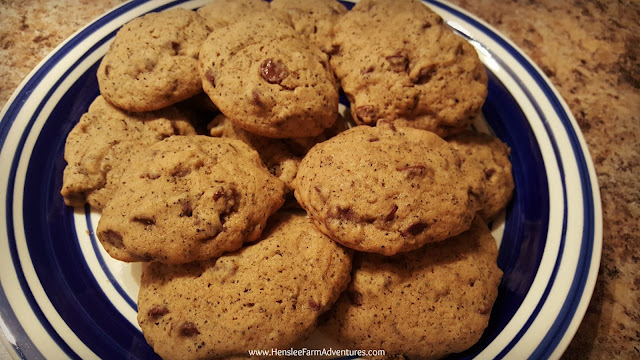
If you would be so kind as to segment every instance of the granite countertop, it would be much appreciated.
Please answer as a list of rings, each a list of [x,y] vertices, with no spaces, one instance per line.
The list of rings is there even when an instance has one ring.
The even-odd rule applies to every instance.
[[[636,1],[568,1],[454,0],[453,2],[475,14],[507,36],[533,59],[553,82],[570,107],[584,135],[594,161],[601,192],[604,224],[602,260],[594,294],[582,324],[564,356],[568,359],[623,359],[640,358],[640,235],[640,3]],[[119,4],[121,0],[102,0],[22,1],[0,0],[0,105],[4,105],[23,79],[52,49],[77,30],[101,14]]]

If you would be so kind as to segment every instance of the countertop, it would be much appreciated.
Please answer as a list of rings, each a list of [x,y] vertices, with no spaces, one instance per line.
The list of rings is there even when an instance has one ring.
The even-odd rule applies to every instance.
[[[583,133],[594,161],[601,193],[603,214],[603,252],[596,288],[584,319],[574,339],[563,356],[567,359],[640,359],[640,228],[640,1],[532,1],[454,0],[453,2],[475,14],[507,36],[533,59],[552,81],[568,104]],[[117,0],[30,0],[22,1],[0,0],[0,104],[4,105],[20,83],[45,56],[66,38],[99,15],[121,3]]]

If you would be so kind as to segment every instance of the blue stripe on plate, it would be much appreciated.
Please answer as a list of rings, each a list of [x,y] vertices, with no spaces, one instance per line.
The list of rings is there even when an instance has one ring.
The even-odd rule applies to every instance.
[[[100,249],[102,247],[92,230],[93,226],[91,219],[91,210],[90,205],[86,204],[84,209],[85,215],[85,220],[90,233],[89,234],[93,249],[100,265],[105,274],[112,285],[116,290],[121,297],[130,305],[133,310],[137,312],[137,305],[136,301],[129,296],[120,285],[109,269],[101,253]]]
[[[9,109],[13,115],[13,117],[10,117],[10,121],[5,121],[3,119],[2,126],[1,128],[0,126],[0,140],[3,144],[8,132],[8,129],[12,126],[10,126],[13,122],[17,113],[22,105],[23,101],[17,101],[13,103]],[[36,75],[40,74],[42,70],[46,67],[47,67],[47,71],[52,66],[54,66],[50,63],[57,58],[55,61],[56,64],[59,60],[60,54],[66,49],[70,49],[76,45],[71,46],[69,45],[73,42],[69,41],[71,42],[69,43],[58,52],[45,64],[43,66],[29,82],[28,85],[36,78]],[[74,44],[80,41],[79,37],[84,34],[85,35],[83,38],[90,34],[90,33],[86,31],[90,29],[87,29],[84,31],[79,35],[73,39]],[[17,154],[15,159],[14,157],[14,163],[12,166],[12,174],[11,179],[12,183],[14,181],[15,173],[15,166],[16,159],[20,156]],[[109,19],[113,19],[114,17],[113,13],[100,20],[105,22]],[[28,94],[27,96],[23,90],[19,96],[20,98],[24,98],[24,99],[28,98]],[[181,3],[184,1],[179,1],[166,5],[165,7],[173,6],[175,4]],[[33,120],[34,120],[36,116],[34,115],[29,126],[29,130],[31,128]],[[27,171],[34,171],[31,162],[30,163],[29,170]],[[463,18],[468,19],[464,14],[459,14],[459,16]],[[109,329],[109,332],[114,331],[118,331],[122,329]],[[21,150],[24,145],[24,141],[21,141],[20,146]],[[12,256],[14,258],[14,262],[16,258],[17,260],[17,258],[13,252],[12,251]],[[87,319],[90,321],[96,321],[92,316],[91,318]],[[138,344],[141,345],[139,346],[146,347],[146,343],[142,344]],[[38,140],[39,144],[41,141],[42,136],[40,136]],[[17,106],[18,110],[12,109],[15,106]],[[102,321],[98,321],[96,322],[102,325]],[[482,27],[481,24],[476,25],[480,28]],[[25,284],[23,287],[27,285],[23,282],[22,280],[21,284]],[[132,8],[137,6],[139,5],[134,6],[130,4]],[[77,240],[75,240],[76,242],[75,246],[77,247]],[[16,105],[17,102],[21,103],[19,104],[21,105]],[[106,304],[109,306],[114,307],[110,304]],[[91,348],[95,351],[96,351],[93,347],[92,345]],[[19,271],[19,265],[16,270]],[[559,318],[556,322],[561,321]],[[9,110],[6,114],[10,114]],[[12,194],[12,192],[8,192],[8,194]],[[58,199],[58,203],[60,203],[60,199]],[[75,269],[69,268],[69,270],[73,270]],[[580,296],[579,295],[578,298],[578,302],[580,298]],[[92,297],[91,299],[93,302],[94,298]],[[109,318],[105,321],[109,322]],[[76,251],[80,251],[77,249],[73,250]],[[37,81],[38,84],[41,79]],[[34,150],[34,155],[36,152],[34,148]],[[15,243],[15,239],[13,239],[14,244]],[[589,257],[591,254],[589,250],[589,252]],[[96,28],[98,28],[103,25],[101,25]],[[42,77],[42,74],[38,76]],[[56,84],[57,87],[60,84]],[[25,86],[25,89],[27,89],[27,86]],[[51,94],[48,94],[47,98],[48,100],[48,96]],[[37,174],[37,172],[36,172],[32,174]],[[30,241],[30,238],[28,238],[28,241]],[[562,334],[564,331],[566,330],[562,330]],[[84,334],[78,334],[79,336]],[[44,146],[42,149],[45,150]],[[92,32],[96,30],[92,30],[91,32]],[[48,125],[50,124],[44,124],[46,125],[44,126]],[[52,148],[49,148],[49,152],[50,150]],[[588,183],[589,187],[590,189],[590,183],[589,185]],[[557,346],[557,344],[552,346]],[[565,127],[567,126],[565,123]],[[12,189],[13,185],[11,185]],[[10,223],[8,220],[8,224]],[[57,256],[61,256],[63,255],[59,255]],[[582,286],[584,287],[584,283]],[[47,292],[50,296],[49,292]],[[566,303],[564,304],[568,306]],[[573,311],[575,312],[575,308]],[[46,74],[46,70],[45,73],[43,74]],[[18,100],[18,98],[15,99]],[[61,172],[58,173],[61,174]],[[89,301],[88,298],[87,301]],[[437,5],[439,4],[434,4]],[[35,162],[34,165],[35,167]],[[27,221],[26,219],[25,222]],[[59,248],[58,251],[60,250]],[[47,269],[42,269],[45,270]],[[4,319],[4,314],[3,317]],[[66,316],[65,319],[66,321]],[[6,120],[6,116],[5,119]]]
[[[463,353],[448,357],[448,359],[472,357],[479,354],[502,330],[519,308],[528,292],[537,272],[545,248],[549,219],[549,205],[547,176],[540,149],[536,141],[535,136],[524,114],[516,101],[496,76],[487,68],[489,95],[482,110],[489,125],[497,136],[511,147],[511,159],[516,190],[507,212],[503,236],[497,263],[504,273],[488,326],[478,343]]]
[[[550,139],[556,161],[558,162],[558,169],[560,174],[562,187],[562,199],[564,206],[562,228],[557,258],[549,280],[545,289],[537,305],[529,318],[511,342],[498,354],[497,358],[502,358],[510,351],[526,332],[537,317],[542,308],[545,304],[558,273],[564,250],[566,240],[568,205],[566,191],[566,184],[563,164],[557,143],[542,109],[529,90],[524,85],[512,70],[499,58],[494,56],[494,58],[499,64],[515,81],[533,105],[537,114],[540,118]],[[536,192],[532,192],[537,196]]]
[[[30,343],[30,340],[26,333],[18,321],[14,312],[9,303],[4,290],[0,286],[0,316],[11,333],[11,334],[14,339],[10,344],[20,359],[44,359],[44,357],[38,350],[38,349],[32,346],[21,348],[22,344]]]
[[[560,101],[540,74],[528,63],[527,69],[529,73],[535,80],[550,100],[568,135],[574,154],[580,175],[583,200],[584,225],[579,257],[575,275],[565,302],[562,307],[551,328],[532,356],[539,358],[548,358],[558,345],[574,317],[581,300],[582,300],[590,270],[595,236],[595,214],[592,184],[588,166],[580,142],[569,117]]]
[[[34,112],[21,135],[10,170],[7,191],[6,217],[9,246],[14,266],[21,288],[33,312],[54,342],[71,358],[78,358],[78,355],[74,353],[56,332],[40,309],[25,279],[17,253],[16,242],[13,227],[13,199],[10,195],[14,194],[15,178],[19,159],[30,131],[43,106],[49,99],[54,91],[59,87],[61,82],[72,70],[76,68],[81,60],[114,35],[113,32],[95,45],[68,69],[63,76],[50,90]],[[97,20],[72,38],[50,57],[27,81],[8,108],[0,124],[0,147],[4,147],[7,136],[18,115],[33,91],[40,86],[43,79],[59,62],[81,42],[114,19],[144,4],[146,2],[132,2],[123,5]],[[36,355],[37,350],[23,328],[19,326],[13,326],[10,330],[13,336],[22,341],[16,344],[17,349],[33,349],[35,358],[42,357]],[[19,323],[13,312],[9,311],[3,314],[4,321],[9,325]],[[40,277],[48,275],[49,269],[42,269],[42,264],[34,261],[34,266]],[[26,205],[24,209],[25,225],[25,231],[31,230],[26,224],[33,210],[40,207],[27,208]],[[187,2],[189,0],[178,0],[155,9],[157,11]],[[39,240],[27,236],[27,242],[31,252],[38,250],[38,245],[31,242]],[[60,289],[52,288],[47,294],[51,300],[55,300],[59,294]],[[60,312],[62,308],[56,307],[56,311]],[[89,323],[93,323],[92,319],[87,319]],[[29,166],[28,172],[34,167]],[[82,335],[77,331],[75,335]],[[140,348],[139,344],[133,348]],[[71,309],[74,314],[78,312]],[[7,310],[10,308],[7,302]]]
[[[546,358],[555,350],[573,319],[583,295],[590,268],[590,264],[593,253],[594,230],[595,219],[593,201],[593,190],[590,179],[589,171],[583,151],[570,119],[561,103],[547,82],[520,52],[515,49],[506,41],[474,19],[446,5],[429,1],[431,4],[442,8],[458,17],[463,19],[498,43],[523,67],[534,80],[550,102],[568,135],[581,178],[581,183],[585,224],[581,241],[580,256],[575,274],[568,294],[558,316],[543,340],[532,354],[532,358]],[[545,127],[553,141],[554,151],[559,162],[559,151],[548,123],[544,120]],[[566,230],[566,213],[563,222],[563,234],[561,247],[564,246]],[[541,303],[545,301],[553,282],[551,280],[546,289]],[[555,264],[553,278],[555,278],[561,260],[560,256]],[[527,91],[527,96],[534,102],[531,94],[522,83],[518,83],[521,88]],[[514,79],[518,79],[509,68],[502,65]],[[533,317],[540,311],[541,304],[539,304]],[[564,174],[562,172],[563,188],[565,190]],[[523,335],[522,330],[517,339]],[[566,205],[566,189],[564,193]]]

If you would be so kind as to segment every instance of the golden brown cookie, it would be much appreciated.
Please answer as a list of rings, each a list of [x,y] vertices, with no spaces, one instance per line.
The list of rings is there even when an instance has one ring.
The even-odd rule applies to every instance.
[[[127,261],[138,260],[153,261],[174,264],[210,259],[240,248],[243,243],[256,240],[263,230],[268,217],[284,203],[284,184],[270,174],[262,164],[257,153],[242,141],[197,135],[171,137],[151,146],[135,160],[122,176],[121,185],[103,210],[97,229],[97,236],[109,254],[116,259]]]
[[[463,166],[468,166],[476,168],[483,172],[485,182],[482,208],[478,213],[486,222],[490,222],[508,204],[512,197],[514,189],[514,182],[512,172],[512,166],[509,159],[510,151],[509,147],[497,137],[485,134],[470,131],[466,131],[446,139],[446,140],[458,150],[463,160]]]
[[[147,14],[128,23],[119,30],[107,53],[100,64],[97,74],[100,91],[106,100],[118,107],[130,111],[147,111],[161,109],[195,95],[202,91],[201,83],[197,67],[200,47],[209,34],[203,21],[194,11],[183,9],[170,9],[160,12]]]
[[[323,52],[328,53],[332,51],[331,47],[333,39],[333,27],[339,17],[348,11],[338,0],[274,0],[270,2],[271,8],[288,13],[295,28],[298,32],[311,42],[320,48]]]
[[[217,107],[238,126],[262,136],[277,138],[308,137],[317,136],[335,123],[338,113],[338,88],[326,54],[316,47],[301,38],[291,25],[268,13],[248,18],[220,30],[214,30],[203,45],[200,56],[200,70],[204,89]]]
[[[335,27],[334,50],[331,56],[331,64],[351,105],[351,111],[356,122],[362,124],[374,124],[381,119],[392,121],[399,126],[409,126],[432,131],[442,136],[458,131],[468,125],[479,112],[487,95],[487,78],[485,70],[474,48],[444,24],[442,18],[418,0],[364,0],[357,3],[353,9],[339,19]]]
[[[438,243],[428,244],[417,250],[389,257],[360,253],[355,255],[352,274],[353,279],[348,288],[329,313],[321,329],[342,343],[345,347],[355,349],[384,349],[388,355],[404,355],[410,359],[433,359],[465,350],[477,342],[487,326],[502,274],[496,263],[498,253],[495,241],[487,226],[477,217],[469,231]]]
[[[296,198],[318,228],[333,239],[348,247],[358,250],[389,255],[415,249],[427,243],[439,241],[458,234],[468,229],[475,214],[481,203],[482,186],[481,171],[462,171],[459,155],[448,143],[433,133],[419,129],[397,127],[388,123],[379,123],[377,127],[357,126],[313,147],[301,162],[294,184]]]
[[[159,111],[143,113],[128,113],[116,108],[98,96],[68,135],[66,140],[64,157],[67,163],[64,172],[61,194],[68,206],[82,206],[85,202],[98,209],[102,209],[112,196],[119,184],[122,173],[129,167],[132,160],[137,154],[153,144],[173,135],[189,135],[196,134],[186,115],[174,108],[167,108]]]
[[[146,340],[163,359],[208,359],[247,356],[250,349],[289,349],[293,344],[306,338],[314,330],[319,315],[329,309],[350,281],[351,253],[316,230],[306,217],[300,214],[280,213],[270,220],[261,240],[238,251],[208,262],[179,265],[150,264],[143,272],[138,301],[138,320]]]

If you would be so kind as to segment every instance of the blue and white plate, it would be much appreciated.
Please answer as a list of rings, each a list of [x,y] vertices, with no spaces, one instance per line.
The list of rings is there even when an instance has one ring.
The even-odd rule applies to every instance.
[[[3,206],[0,215],[0,311],[4,345],[15,358],[150,359],[158,358],[144,340],[136,321],[136,302],[141,265],[121,263],[110,258],[95,239],[95,227],[100,216],[89,209],[73,209],[65,206],[60,193],[64,165],[63,153],[66,136],[98,94],[96,70],[118,28],[132,19],[148,12],[175,7],[198,8],[208,1],[163,0],[126,3],[87,26],[60,46],[41,63],[15,93],[3,110],[0,125],[0,202]],[[452,5],[430,0],[429,5],[476,48],[489,73],[489,93],[483,112],[488,128],[510,146],[516,189],[514,199],[493,231],[500,245],[498,263],[505,273],[489,326],[479,343],[467,351],[451,358],[558,358],[565,349],[578,327],[589,303],[598,271],[602,241],[602,220],[598,185],[588,150],[577,125],[567,106],[542,72],[512,43],[476,17]]]

